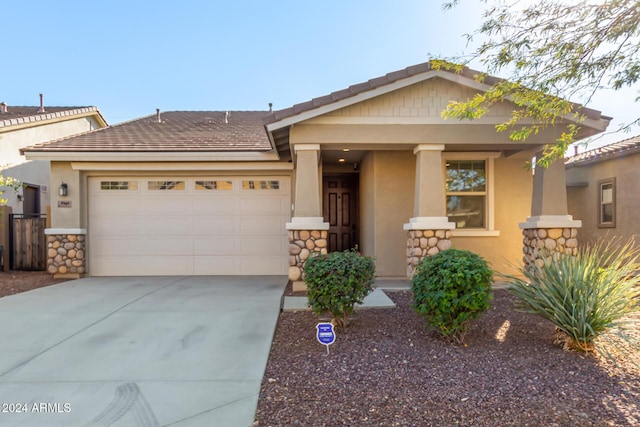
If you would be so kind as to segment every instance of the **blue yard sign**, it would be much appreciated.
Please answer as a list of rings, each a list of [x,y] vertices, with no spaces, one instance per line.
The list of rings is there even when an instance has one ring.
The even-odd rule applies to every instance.
[[[327,354],[329,354],[329,346],[335,342],[336,336],[334,330],[334,324],[327,322],[322,322],[317,324],[316,329],[317,329],[317,333],[316,337],[320,343],[326,346],[327,350]]]

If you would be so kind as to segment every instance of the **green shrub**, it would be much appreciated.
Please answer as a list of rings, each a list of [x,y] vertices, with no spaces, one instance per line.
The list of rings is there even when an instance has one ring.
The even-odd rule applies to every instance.
[[[348,318],[352,313],[356,304],[361,304],[366,296],[373,291],[375,272],[375,266],[372,258],[361,255],[356,249],[339,252],[334,252],[309,258],[306,262],[304,269],[309,305],[317,315],[326,312],[330,312],[338,324],[344,326],[348,326]]]
[[[417,267],[411,282],[411,287],[413,294],[413,306],[416,312],[425,317],[430,328],[438,332],[444,337],[451,339],[458,343],[462,343],[471,321],[489,308],[489,302],[492,298],[492,272],[485,260],[472,252],[453,249],[448,249],[432,257],[426,257]]]
[[[576,256],[557,254],[548,257],[546,263],[541,265],[533,264],[529,267],[520,269],[524,278],[510,277],[511,283],[510,290],[518,299],[517,306],[523,311],[537,314],[551,321],[566,337],[568,347],[581,351],[588,352],[596,351],[606,356],[611,354],[607,348],[609,343],[619,350],[619,344],[631,343],[637,347],[637,342],[629,332],[640,325],[631,323],[629,315],[640,312],[640,279],[639,248],[634,248],[633,241],[621,245],[616,241],[605,244],[587,245],[579,249]],[[598,336],[605,339],[601,343],[597,340]],[[614,331],[615,335],[608,333]]]

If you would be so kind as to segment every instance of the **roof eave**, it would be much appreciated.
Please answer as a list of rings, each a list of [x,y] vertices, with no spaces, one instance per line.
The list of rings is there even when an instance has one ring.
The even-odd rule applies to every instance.
[[[106,162],[133,162],[140,161],[145,162],[154,161],[158,162],[185,161],[280,161],[277,151],[270,150],[268,151],[226,152],[204,151],[178,152],[103,152],[95,151],[91,152],[55,151],[24,151],[25,159],[30,160],[71,161]]]

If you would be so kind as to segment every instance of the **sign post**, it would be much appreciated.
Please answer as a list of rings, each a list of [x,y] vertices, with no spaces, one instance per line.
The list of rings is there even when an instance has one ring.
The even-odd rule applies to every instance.
[[[327,356],[329,353],[329,346],[335,342],[336,336],[334,330],[334,325],[329,322],[322,322],[317,324],[316,329],[317,329],[317,333],[316,337],[320,343],[326,346]]]

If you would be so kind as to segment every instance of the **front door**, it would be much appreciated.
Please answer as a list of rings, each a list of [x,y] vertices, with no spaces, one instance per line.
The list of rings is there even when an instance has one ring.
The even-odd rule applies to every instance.
[[[330,227],[328,231],[328,245],[327,247],[329,252],[346,250],[355,247],[358,243],[358,229],[357,225],[358,213],[357,209],[358,174],[345,174],[343,175],[328,175],[323,177],[323,211],[324,221],[329,223]]]

